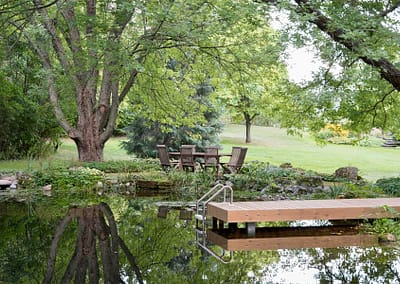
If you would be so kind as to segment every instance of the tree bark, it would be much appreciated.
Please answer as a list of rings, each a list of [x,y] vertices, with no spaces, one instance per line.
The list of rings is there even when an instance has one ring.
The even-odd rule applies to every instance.
[[[251,143],[251,118],[249,114],[248,113],[244,113],[245,123],[245,134],[246,132],[245,141],[247,143]]]

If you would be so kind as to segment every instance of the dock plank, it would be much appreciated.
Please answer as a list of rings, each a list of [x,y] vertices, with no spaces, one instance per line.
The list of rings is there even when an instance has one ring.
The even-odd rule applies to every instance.
[[[282,221],[309,220],[331,220],[354,219],[366,219],[389,218],[397,217],[391,210],[387,210],[388,207],[400,213],[400,198],[372,198],[370,199],[342,199],[320,200],[295,200],[273,201],[238,202],[228,203],[224,203],[210,202],[207,206],[208,215],[228,223],[253,222]]]

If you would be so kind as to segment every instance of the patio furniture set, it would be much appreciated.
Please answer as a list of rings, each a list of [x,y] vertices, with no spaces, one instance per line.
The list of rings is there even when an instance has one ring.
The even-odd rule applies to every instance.
[[[187,171],[195,171],[199,169],[206,171],[212,169],[216,172],[217,176],[221,170],[226,173],[235,173],[239,172],[243,165],[247,152],[247,148],[234,146],[229,154],[219,152],[219,147],[215,146],[210,146],[206,147],[204,152],[197,152],[195,145],[180,145],[180,152],[169,152],[166,145],[157,145],[158,155],[163,170],[168,171],[172,168],[176,168]],[[229,157],[229,161],[225,162],[220,159],[225,156]]]

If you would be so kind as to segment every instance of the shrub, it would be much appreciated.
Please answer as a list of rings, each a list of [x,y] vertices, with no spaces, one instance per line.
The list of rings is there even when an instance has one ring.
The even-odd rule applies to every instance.
[[[234,185],[237,190],[249,190],[258,191],[263,189],[267,187],[272,188],[275,186],[275,183],[282,183],[289,182],[295,179],[298,174],[294,170],[290,168],[284,168],[273,166],[268,163],[256,161],[253,161],[245,164],[240,174],[229,175],[227,176]]]
[[[316,140],[322,143],[327,143],[327,142],[335,144],[353,144],[357,142],[358,141],[357,137],[353,137],[352,133],[351,133],[347,130],[343,129],[342,125],[336,124],[327,124],[326,126],[317,133],[316,134]]]
[[[156,144],[165,144],[171,150],[179,150],[179,145],[190,144],[195,145],[199,150],[203,150],[206,146],[219,144],[219,135],[222,131],[223,125],[220,119],[221,112],[219,108],[214,105],[210,96],[214,89],[207,80],[195,86],[193,97],[190,98],[198,107],[196,112],[200,112],[196,122],[194,117],[189,118],[192,120],[189,124],[177,126],[177,121],[172,122],[168,119],[163,119],[163,121],[155,120],[149,118],[143,113],[138,113],[134,106],[136,115],[132,117],[130,124],[124,130],[129,141],[122,142],[122,147],[130,154],[134,154],[138,157],[142,158],[149,157],[157,157]],[[173,71],[179,72],[177,69]]]
[[[124,173],[139,172],[155,170],[160,170],[160,163],[158,159],[134,159],[129,161],[119,161],[97,162],[90,162],[80,163],[81,166],[93,169],[97,169],[105,173]]]
[[[365,227],[371,231],[382,236],[386,235],[387,234],[394,234],[399,240],[400,236],[400,225],[398,221],[397,220],[389,219],[376,219],[378,220],[374,220],[372,225],[364,224]]]
[[[96,169],[92,169],[83,167],[78,167],[76,168],[60,168],[48,169],[45,171],[39,171],[34,173],[33,176],[34,184],[40,187],[51,184],[53,189],[71,189],[75,188],[79,189],[83,188],[85,189],[92,188],[96,185],[98,181],[105,181],[104,173]]]
[[[188,200],[193,201],[201,197],[215,185],[217,181],[215,175],[206,173],[195,173],[176,171],[172,171],[168,174],[168,178],[172,183],[175,189],[176,196],[175,197],[182,200]]]
[[[40,96],[36,97],[32,94],[26,95],[19,89],[18,84],[8,81],[7,77],[0,74],[0,108],[1,112],[0,119],[0,160],[4,160],[28,158],[38,158],[54,152],[57,146],[58,138],[61,134],[61,129],[56,121],[53,113],[50,109],[49,105],[42,102]]]
[[[393,178],[388,178],[378,179],[375,184],[380,188],[387,194],[395,196],[400,196],[400,177],[391,177]]]

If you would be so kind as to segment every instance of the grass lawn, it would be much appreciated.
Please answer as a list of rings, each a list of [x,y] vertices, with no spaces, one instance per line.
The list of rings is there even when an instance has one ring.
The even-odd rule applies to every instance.
[[[384,148],[379,145],[383,142],[379,139],[371,139],[373,146],[365,147],[345,145],[335,145],[331,144],[324,146],[317,145],[313,139],[307,135],[300,137],[287,135],[285,130],[271,127],[252,127],[252,144],[244,144],[244,126],[238,125],[227,125],[224,132],[221,136],[221,142],[224,152],[230,152],[231,146],[244,146],[249,147],[246,161],[257,160],[271,163],[273,165],[279,165],[283,163],[290,163],[294,166],[323,173],[333,173],[337,168],[345,166],[354,166],[358,168],[361,176],[371,181],[384,177],[400,176],[400,148]],[[52,165],[67,163],[78,160],[75,144],[70,140],[64,140],[58,152],[50,157],[42,160],[4,161],[0,161],[0,171],[28,170],[46,167]],[[134,157],[126,154],[119,144],[122,138],[112,138],[106,145],[104,152],[104,160],[127,160]]]
[[[286,162],[291,163],[294,167],[298,167],[323,173],[333,173],[337,168],[347,166],[354,166],[358,168],[361,176],[366,179],[373,181],[379,178],[386,177],[400,176],[400,148],[389,148],[381,147],[382,141],[383,140],[371,137],[371,146],[365,147],[358,146],[329,144],[324,146],[319,145],[307,134],[302,137],[287,135],[284,129],[268,127],[260,127],[254,126],[252,129],[252,143],[248,146],[248,153],[246,160],[252,160],[267,161],[274,165],[279,165]],[[229,149],[233,145],[247,145],[243,143],[245,130],[244,126],[234,125],[228,125],[221,137],[224,149]]]

